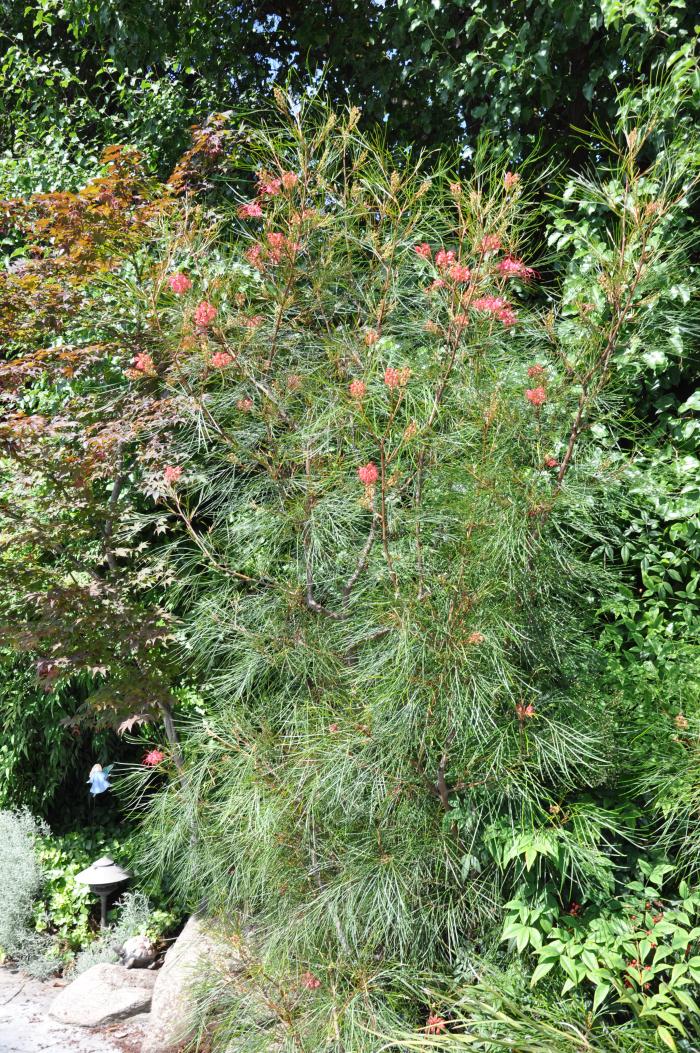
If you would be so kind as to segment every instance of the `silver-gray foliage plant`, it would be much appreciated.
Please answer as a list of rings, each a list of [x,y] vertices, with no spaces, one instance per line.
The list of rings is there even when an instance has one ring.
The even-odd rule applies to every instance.
[[[37,852],[37,839],[48,834],[48,826],[25,811],[0,810],[0,871],[2,878],[0,885],[0,949],[4,955],[20,964],[26,971],[38,976],[47,976],[55,969],[50,957],[50,941],[48,937],[35,931],[32,920],[34,904],[40,893],[44,878],[43,870]]]

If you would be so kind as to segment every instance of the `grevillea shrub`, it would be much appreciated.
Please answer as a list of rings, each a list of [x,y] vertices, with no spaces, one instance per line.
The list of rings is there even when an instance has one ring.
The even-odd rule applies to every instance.
[[[337,117],[313,102],[292,106],[280,95],[276,117],[236,135],[237,186],[249,183],[233,212],[214,215],[182,191],[208,185],[216,158],[230,160],[224,123],[211,125],[167,189],[138,187],[119,211],[134,210],[131,239],[119,236],[83,285],[71,321],[70,383],[58,384],[67,335],[14,365],[14,409],[5,464],[10,484],[0,514],[16,523],[18,505],[31,523],[36,589],[27,581],[9,613],[18,643],[53,647],[42,672],[57,682],[78,667],[103,680],[91,703],[115,716],[164,716],[169,744],[153,744],[138,791],[149,806],[144,827],[143,866],[168,873],[179,895],[225,919],[254,917],[255,936],[244,950],[249,986],[210,977],[203,995],[201,1032],[216,1049],[371,1050],[413,1023],[430,1044],[460,1027],[431,994],[466,960],[465,976],[498,947],[502,909],[526,876],[554,884],[562,903],[609,895],[619,866],[645,837],[629,787],[625,711],[608,693],[595,613],[612,593],[616,570],[590,556],[605,540],[639,436],[631,409],[639,381],[638,347],[652,354],[689,310],[672,291],[686,268],[685,245],[666,236],[695,179],[686,159],[644,113],[592,148],[598,172],[539,210],[544,174],[514,164],[486,143],[461,174],[447,159],[389,154],[358,131],[356,110]],[[173,685],[182,675],[199,680],[206,703],[191,716],[181,754],[172,727]],[[540,260],[535,233],[552,219],[576,231]],[[26,535],[15,528],[7,566],[19,568]],[[37,515],[23,473],[29,458],[42,503]],[[27,406],[49,408],[27,422]]]
[[[207,988],[203,1026],[221,1050],[235,1037],[241,1048],[266,1048],[283,1034],[286,1048],[377,1049],[401,1017],[441,1033],[420,982],[426,971],[448,971],[461,948],[476,957],[498,942],[499,901],[530,872],[556,880],[562,899],[609,894],[639,815],[615,788],[625,759],[624,718],[603,690],[601,653],[595,646],[595,611],[609,589],[609,570],[589,556],[603,541],[636,439],[630,409],[640,374],[633,348],[663,346],[677,311],[672,282],[684,268],[683,248],[663,236],[693,179],[670,146],[652,143],[653,119],[623,129],[597,179],[581,179],[555,214],[604,213],[603,223],[579,226],[562,293],[545,283],[530,234],[539,221],[526,171],[514,171],[493,148],[480,150],[462,179],[444,162],[390,156],[357,133],[356,114],[292,113],[282,99],[277,127],[251,130],[247,151],[256,182],[217,237],[190,224],[156,279],[175,293],[160,308],[167,357],[159,367],[181,415],[170,439],[163,506],[185,535],[170,546],[171,600],[183,617],[179,645],[207,685],[212,714],[188,734],[188,783],[167,786],[151,803],[149,859],[176,869],[176,881],[193,902],[203,895],[215,914],[254,914],[258,930],[249,970],[275,1011],[269,1033],[254,1026],[225,978]],[[658,159],[644,170],[640,159],[656,150]]]

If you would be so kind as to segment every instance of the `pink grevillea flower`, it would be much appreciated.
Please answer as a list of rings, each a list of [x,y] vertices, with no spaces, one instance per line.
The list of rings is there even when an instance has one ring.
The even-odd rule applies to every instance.
[[[432,253],[429,243],[421,243],[414,246],[414,252],[419,256],[425,259],[431,259]]]
[[[262,218],[263,214],[263,211],[261,207],[257,202],[253,201],[240,206],[238,210],[238,216],[243,219],[252,218]]]
[[[479,311],[496,314],[508,306],[506,302],[502,297],[488,296],[480,297],[473,301],[472,308]]]
[[[268,252],[268,259],[274,264],[279,264],[284,254],[292,256],[301,251],[301,243],[292,241],[279,232],[270,232],[267,237],[269,247]]]
[[[330,733],[335,734],[339,732],[339,725],[336,723],[331,723],[328,729]]]
[[[482,240],[479,247],[481,252],[485,253],[497,251],[501,248],[501,239],[496,235],[486,235]]]
[[[154,362],[150,354],[142,352],[136,355],[132,360],[132,365],[135,371],[150,375],[155,375],[156,371]]]
[[[368,329],[364,336],[364,341],[367,346],[371,346],[377,342],[380,338],[380,335],[378,331],[374,329]]]
[[[262,246],[256,243],[247,249],[244,255],[248,262],[254,267],[260,269],[262,266],[261,258],[262,254]]]
[[[261,325],[264,319],[262,315],[257,315],[253,316],[245,317],[241,319],[241,325],[246,328],[251,329],[256,329]]]
[[[217,308],[207,300],[199,302],[194,314],[194,319],[197,326],[201,328],[206,328],[213,322],[217,314]]]
[[[471,271],[469,267],[457,264],[455,264],[449,268],[448,275],[453,281],[462,283],[469,282],[471,278]]]
[[[510,327],[516,324],[517,320],[517,314],[511,307],[504,307],[497,312],[496,316],[505,327]]]
[[[520,175],[509,171],[504,174],[504,187],[507,192],[513,190],[520,182]]]
[[[349,391],[350,395],[353,399],[360,400],[365,396],[367,389],[365,382],[356,378],[349,385]]]
[[[464,313],[460,313],[455,316],[453,320],[456,325],[460,327],[465,326],[469,324],[469,319],[468,315]]]
[[[211,363],[214,368],[223,369],[233,363],[234,359],[232,355],[224,351],[220,351],[213,354],[211,358]]]
[[[539,385],[536,389],[527,389],[525,393],[525,397],[533,406],[538,407],[544,404],[547,399],[547,394],[545,388]]]
[[[485,640],[485,635],[479,631],[474,631],[469,634],[466,641],[469,645],[476,646],[482,644]]]
[[[443,1017],[437,1014],[432,1014],[428,1016],[424,1031],[428,1034],[439,1034],[447,1032],[447,1022]]]
[[[165,758],[165,754],[161,751],[157,749],[153,749],[145,754],[142,763],[147,766],[154,767],[161,763]]]
[[[445,270],[452,266],[456,261],[456,254],[454,250],[449,250],[441,249],[436,253],[435,262],[438,268],[442,270]]]
[[[425,289],[425,293],[430,294],[446,286],[445,280],[441,278],[437,278]]]
[[[551,456],[546,458],[544,463],[546,467],[551,468],[555,468],[559,467],[559,463],[555,457]]]
[[[457,182],[450,183],[450,191],[453,197],[460,197],[462,193],[462,189],[461,184]]]
[[[384,383],[391,389],[405,386],[407,384],[411,374],[411,371],[407,366],[400,369],[389,367],[385,370],[384,379]]]
[[[302,384],[302,380],[300,376],[296,374],[292,374],[288,376],[286,384],[288,390],[292,391],[299,390]]]
[[[365,486],[370,486],[376,483],[379,477],[377,466],[372,462],[368,462],[367,464],[358,468],[357,473],[360,480]]]
[[[238,409],[243,412],[250,412],[253,407],[253,401],[250,397],[245,397],[238,400],[236,404]]]
[[[536,378],[544,376],[545,372],[545,367],[538,363],[528,366],[527,373],[528,377],[532,378]]]
[[[297,174],[291,171],[285,171],[281,178],[281,184],[287,191],[292,189],[299,183],[299,178]]]
[[[179,481],[183,472],[182,466],[166,466],[163,473],[164,480],[169,484],[173,484]]]
[[[535,274],[534,269],[525,265],[522,260],[507,255],[498,265],[498,271],[506,277],[519,277],[528,282]]]
[[[303,987],[309,990],[317,990],[321,985],[321,981],[310,972],[304,972],[301,977],[301,982]]]
[[[279,178],[271,178],[262,172],[258,177],[258,193],[262,196],[275,196],[279,193],[282,186],[282,180]]]
[[[515,707],[516,713],[520,721],[523,722],[535,716],[535,709],[534,705],[530,704],[525,705],[519,702]]]
[[[177,295],[181,295],[187,292],[192,286],[191,280],[184,274],[178,271],[177,273],[170,275],[167,280],[171,291]]]

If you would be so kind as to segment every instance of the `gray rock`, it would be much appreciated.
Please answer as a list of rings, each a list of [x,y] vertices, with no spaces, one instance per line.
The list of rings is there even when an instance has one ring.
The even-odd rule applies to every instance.
[[[193,1001],[191,990],[194,983],[201,980],[208,970],[224,969],[228,974],[242,970],[243,966],[240,956],[230,943],[217,938],[213,930],[206,928],[203,920],[193,916],[188,921],[180,936],[168,950],[162,967],[156,974],[149,1026],[140,1053],[169,1053],[190,1036]]]
[[[104,963],[94,966],[82,974],[56,996],[48,1011],[52,1017],[62,1023],[94,1028],[148,1011],[156,979],[156,973],[127,971],[120,965]]]

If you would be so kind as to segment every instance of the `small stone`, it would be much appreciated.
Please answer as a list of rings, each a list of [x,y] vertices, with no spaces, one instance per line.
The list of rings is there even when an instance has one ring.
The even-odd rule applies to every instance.
[[[57,995],[49,1009],[49,1013],[54,1019],[66,1024],[72,1024],[88,1028],[95,1028],[148,1011],[157,974],[146,971],[131,972],[118,965],[103,963],[94,966],[81,975]]]
[[[124,944],[117,952],[126,969],[137,968],[149,968],[156,959],[156,949],[152,942],[145,936],[137,935],[126,940]]]

